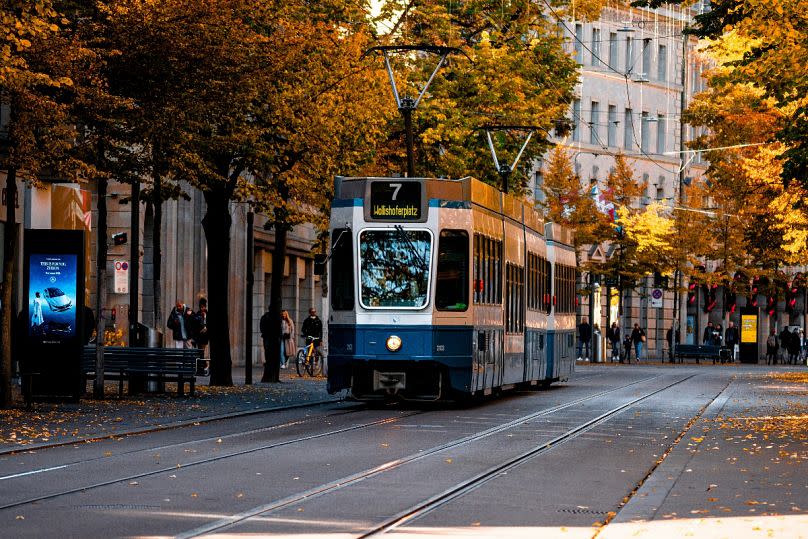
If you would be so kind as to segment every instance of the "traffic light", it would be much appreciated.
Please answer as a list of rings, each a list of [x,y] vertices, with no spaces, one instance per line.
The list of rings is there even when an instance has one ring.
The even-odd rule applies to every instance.
[[[717,304],[717,295],[718,285],[716,284],[709,285],[704,283],[703,288],[705,296],[704,311],[706,313],[710,313],[714,309]]]

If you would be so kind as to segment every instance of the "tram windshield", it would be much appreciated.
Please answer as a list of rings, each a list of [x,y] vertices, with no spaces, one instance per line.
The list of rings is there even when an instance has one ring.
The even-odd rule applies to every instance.
[[[399,226],[395,229],[361,231],[359,239],[361,299],[362,305],[367,308],[423,308],[428,301],[429,279],[429,270],[431,251],[431,234],[425,230],[406,230]]]

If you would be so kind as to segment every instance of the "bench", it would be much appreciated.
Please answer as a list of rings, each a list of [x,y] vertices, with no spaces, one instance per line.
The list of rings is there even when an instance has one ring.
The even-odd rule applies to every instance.
[[[715,362],[716,359],[720,359],[722,350],[721,346],[711,345],[699,345],[675,344],[674,349],[674,358],[680,360],[680,363],[685,357],[696,358],[697,364],[700,358],[711,359]]]
[[[152,348],[136,347],[104,347],[104,380],[117,380],[119,384],[119,396],[123,396],[123,383],[126,378],[131,387],[132,380],[139,378],[145,381],[177,381],[178,395],[183,397],[185,382],[189,384],[189,395],[194,396],[197,361],[202,358],[202,349],[192,349]],[[88,379],[94,379],[96,374],[95,370],[96,348],[92,346],[85,346],[82,355],[82,373],[85,386]]]

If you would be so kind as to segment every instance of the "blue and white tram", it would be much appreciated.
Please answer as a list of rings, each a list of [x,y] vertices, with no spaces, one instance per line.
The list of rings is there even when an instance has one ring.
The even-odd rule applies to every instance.
[[[473,179],[337,178],[331,216],[330,313],[328,331],[328,392],[349,389],[355,398],[366,400],[395,397],[408,400],[437,400],[484,394],[511,387],[552,383],[567,378],[574,367],[575,331],[575,258],[569,230],[544,222],[529,203]]]

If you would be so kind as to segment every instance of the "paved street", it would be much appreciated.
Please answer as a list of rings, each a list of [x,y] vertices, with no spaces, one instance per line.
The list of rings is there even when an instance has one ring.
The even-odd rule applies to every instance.
[[[553,537],[808,537],[808,420],[808,384],[805,370],[742,366],[582,365],[570,381],[547,390],[512,393],[496,399],[456,407],[369,406],[347,401],[241,415],[210,421],[201,420],[141,434],[66,445],[0,454],[0,528],[4,537],[102,537],[293,536],[360,537],[386,533],[394,536]]]

